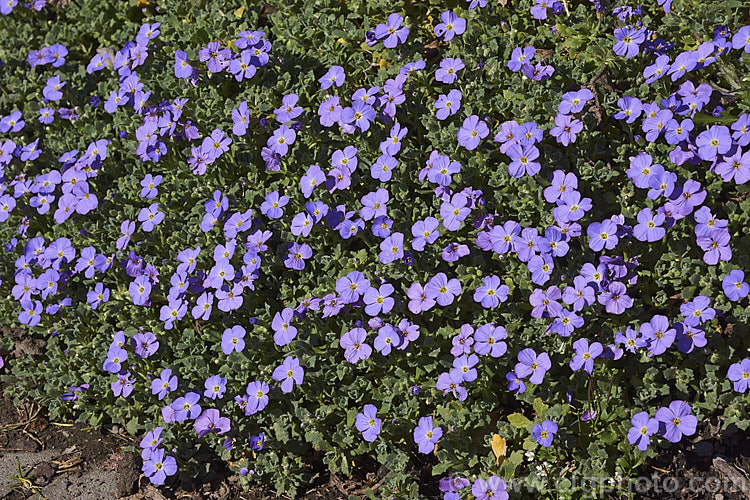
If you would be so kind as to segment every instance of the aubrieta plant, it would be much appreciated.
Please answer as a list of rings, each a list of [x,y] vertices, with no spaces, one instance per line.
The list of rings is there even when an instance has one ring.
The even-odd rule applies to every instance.
[[[741,1],[658,0],[642,4],[589,0],[379,2],[314,0],[263,3],[159,0],[131,2],[12,2],[0,4],[0,240],[0,319],[10,330],[0,338],[1,378],[20,400],[27,397],[46,403],[53,418],[75,418],[93,425],[115,422],[141,438],[143,473],[157,486],[207,472],[209,451],[227,463],[245,486],[257,480],[291,496],[303,493],[324,467],[336,475],[385,467],[386,479],[365,493],[370,498],[500,499],[515,495],[539,498],[580,494],[569,474],[632,478],[659,453],[672,453],[712,418],[729,434],[748,430],[750,325],[747,273],[750,268],[750,154],[749,11]],[[519,477],[538,484],[555,477],[560,491],[511,491],[509,482]],[[30,338],[44,342],[41,354],[22,354],[14,345]]]

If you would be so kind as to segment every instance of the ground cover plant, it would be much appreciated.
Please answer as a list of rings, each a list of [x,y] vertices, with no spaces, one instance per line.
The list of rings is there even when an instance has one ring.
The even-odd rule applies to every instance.
[[[29,397],[48,406],[51,417],[118,423],[142,438],[143,473],[157,485],[206,472],[197,452],[210,448],[247,484],[260,480],[291,496],[305,491],[321,461],[333,474],[382,465],[389,473],[372,498],[483,498],[580,496],[571,474],[616,478],[622,486],[659,452],[692,435],[703,420],[719,416],[727,433],[747,431],[750,374],[748,317],[750,134],[750,19],[744,2],[682,0],[636,3],[598,1],[442,2],[293,1],[264,3],[155,0],[129,2],[2,2],[0,23],[0,211],[2,323],[23,329],[27,339],[44,341],[41,352],[19,354],[18,337],[0,337],[0,374],[19,399]],[[540,491],[513,491],[509,484],[520,477]]]

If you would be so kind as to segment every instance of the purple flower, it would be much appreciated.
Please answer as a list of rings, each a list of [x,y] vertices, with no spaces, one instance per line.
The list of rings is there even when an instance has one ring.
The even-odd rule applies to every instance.
[[[425,245],[434,243],[439,236],[439,232],[437,230],[439,222],[435,217],[427,217],[425,220],[416,222],[412,227],[412,234],[414,238],[411,243],[412,250],[420,251],[424,250]]]
[[[250,449],[255,451],[259,451],[263,449],[265,444],[265,437],[264,433],[259,433],[258,435],[254,435],[250,437],[249,442]]]
[[[152,451],[158,447],[162,442],[161,433],[164,429],[161,427],[157,427],[152,431],[147,433],[141,441],[140,446],[142,449]]]
[[[685,73],[693,70],[697,64],[697,54],[693,51],[680,53],[675,59],[676,60],[672,63],[668,72],[673,82],[682,77]]]
[[[668,55],[660,55],[656,60],[654,64],[647,66],[644,70],[643,75],[646,79],[646,83],[650,84],[667,74],[670,69],[670,60]]]
[[[533,308],[531,316],[535,318],[542,318],[545,314],[549,317],[557,317],[562,310],[562,306],[556,301],[561,298],[561,292],[557,286],[551,286],[544,292],[540,289],[535,289],[529,297],[529,301]]]
[[[390,198],[389,192],[383,188],[379,188],[377,191],[368,193],[361,198],[361,202],[363,206],[359,213],[363,220],[368,221],[375,217],[387,215],[387,203]]]
[[[381,430],[381,419],[376,417],[377,409],[373,404],[368,404],[363,407],[363,412],[357,414],[355,421],[355,426],[362,434],[363,439],[366,441],[371,442],[375,441]]]
[[[613,249],[617,244],[619,240],[617,233],[617,225],[610,220],[606,220],[601,223],[597,222],[590,224],[587,229],[587,234],[589,237],[589,247],[594,251],[599,251],[605,248],[609,250]]]
[[[243,136],[246,134],[249,120],[250,120],[250,116],[246,101],[242,101],[239,106],[239,107],[232,110],[233,130],[234,135]]]
[[[658,409],[655,415],[656,420],[660,422],[660,428],[663,435],[667,440],[673,443],[677,443],[682,439],[683,435],[691,435],[695,433],[697,424],[697,418],[691,414],[691,408],[685,401],[677,400],[670,403],[669,408],[663,407]]]
[[[653,355],[658,355],[662,354],[673,344],[676,337],[676,329],[669,329],[669,321],[667,317],[662,315],[654,315],[649,323],[641,325],[640,330],[643,340],[649,343],[649,352]]]
[[[135,353],[141,358],[145,359],[156,353],[159,349],[159,342],[153,332],[137,332],[130,341],[130,345],[135,349]]]
[[[475,290],[474,297],[474,301],[480,303],[485,308],[490,309],[498,306],[500,302],[504,302],[508,299],[509,289],[507,285],[501,284],[500,278],[494,275],[485,277],[483,285],[482,285]]]
[[[447,42],[453,39],[454,35],[460,35],[464,33],[466,29],[466,20],[457,16],[457,15],[450,11],[446,11],[441,14],[441,23],[434,28],[434,32],[436,36],[441,37]],[[448,84],[453,82],[444,82]]]
[[[567,337],[571,335],[576,328],[583,326],[584,322],[583,318],[572,312],[563,309],[560,313],[549,326],[549,331],[557,334],[563,337]]]
[[[66,82],[60,80],[60,75],[56,75],[50,78],[49,78],[43,91],[43,96],[50,101],[56,101],[62,98],[62,94],[61,89],[65,86]]]
[[[433,451],[437,442],[442,436],[442,428],[438,426],[433,426],[433,422],[432,417],[421,417],[416,428],[414,430],[413,435],[415,444],[418,445],[420,453],[428,454]]]
[[[652,214],[651,209],[647,208],[643,208],[637,215],[638,224],[633,229],[633,235],[640,241],[645,241],[652,242],[660,240],[665,236],[665,229],[661,227],[665,220],[665,215],[660,212],[655,215]]]
[[[620,120],[625,119],[627,124],[631,124],[641,115],[642,109],[642,103],[639,99],[631,97],[623,97],[618,100],[617,104],[620,109],[620,111],[614,115],[614,118]]]
[[[378,24],[375,29],[375,35],[378,40],[383,39],[384,45],[387,48],[393,48],[400,44],[404,43],[409,34],[409,29],[406,27],[401,25],[405,18],[396,13],[391,13],[387,19],[387,24]]]
[[[435,108],[437,109],[436,116],[439,120],[443,120],[457,112],[461,106],[462,95],[459,89],[451,89],[447,95],[441,94],[435,102]]]
[[[528,64],[535,55],[536,50],[533,46],[528,46],[523,48],[519,47],[514,48],[512,52],[511,59],[508,61],[507,66],[511,71],[516,72],[521,70],[524,64]]]
[[[107,357],[103,365],[104,370],[111,373],[118,373],[122,369],[122,365],[128,358],[127,351],[116,345],[111,345],[107,353]]]
[[[532,282],[540,285],[545,283],[549,280],[554,267],[553,261],[550,255],[544,254],[540,256],[536,255],[531,257],[527,264],[527,266],[531,274]]]
[[[170,407],[175,411],[174,416],[176,421],[181,422],[190,419],[195,419],[201,414],[201,407],[198,403],[200,399],[200,395],[194,392],[189,392],[184,396],[178,398],[171,403]]]
[[[241,325],[237,325],[226,329],[222,335],[221,347],[224,354],[228,355],[235,351],[240,352],[244,351],[245,344],[244,337],[246,333],[245,329]]]
[[[148,303],[151,290],[151,284],[147,276],[143,275],[135,278],[135,279],[129,286],[129,293],[134,304],[135,305],[145,305]]]
[[[267,406],[269,399],[268,397],[269,387],[266,382],[254,381],[249,383],[246,389],[247,400],[247,404],[245,408],[245,415],[251,415],[263,410]]]
[[[275,380],[281,382],[281,392],[288,393],[293,390],[295,384],[299,385],[302,383],[304,375],[304,371],[300,365],[298,359],[291,356],[287,356],[281,365],[275,368],[272,377]]]
[[[229,72],[233,74],[238,82],[240,82],[245,79],[251,79],[255,76],[257,69],[253,62],[253,50],[243,50],[239,56],[229,62],[228,68]]]
[[[539,20],[543,20],[547,19],[547,9],[549,8],[549,4],[548,0],[535,0],[535,4],[531,7],[530,12],[533,18]]]
[[[162,175],[153,176],[148,173],[140,183],[142,187],[140,194],[141,197],[148,199],[152,199],[158,195],[158,190],[157,188],[160,184],[162,180]]]
[[[296,132],[285,125],[281,125],[267,141],[267,147],[276,153],[282,156],[287,154],[289,146],[295,142],[296,138]]]
[[[142,223],[142,230],[146,232],[151,232],[156,225],[163,221],[165,216],[164,213],[158,210],[160,204],[154,203],[148,207],[141,209],[138,216],[138,220]]]
[[[207,409],[194,421],[194,427],[199,439],[210,433],[215,432],[218,434],[223,434],[230,431],[231,427],[230,419],[226,417],[221,417],[219,410],[213,409]]]
[[[587,373],[591,374],[593,370],[594,359],[603,353],[603,347],[599,342],[595,342],[590,345],[587,340],[582,338],[573,343],[573,347],[576,353],[570,363],[570,366],[573,371],[577,371],[583,368]]]
[[[507,332],[505,328],[501,326],[496,326],[492,323],[480,326],[475,333],[475,342],[474,349],[477,354],[484,355],[489,355],[494,358],[502,357],[507,351],[507,344],[501,340],[508,338]]]
[[[336,291],[346,303],[352,303],[357,301],[370,287],[370,281],[365,278],[363,274],[357,271],[353,271],[336,281]]]
[[[725,261],[731,260],[732,256],[732,251],[729,245],[730,237],[729,232],[725,229],[714,229],[706,236],[700,236],[696,239],[698,244],[704,252],[703,261],[709,265],[716,265],[720,260]]]
[[[551,367],[551,362],[548,354],[544,352],[537,356],[536,352],[531,348],[525,348],[518,353],[518,362],[515,366],[514,371],[522,379],[529,377],[529,382],[539,385],[542,382],[546,373]]]
[[[388,324],[385,324],[378,328],[378,335],[374,342],[374,346],[383,356],[387,356],[391,351],[394,346],[398,347],[402,340],[392,325]],[[376,320],[379,318],[373,318]]]
[[[481,140],[489,134],[489,130],[485,122],[479,119],[478,115],[471,115],[465,119],[461,128],[457,134],[459,144],[469,150],[474,150],[479,144]]]
[[[534,176],[541,170],[541,166],[538,162],[532,161],[539,157],[539,150],[533,145],[521,145],[520,143],[510,146],[507,151],[507,154],[511,160],[508,169],[510,175],[515,178],[520,178],[525,175]]]
[[[290,243],[287,257],[284,262],[285,266],[290,269],[301,270],[305,268],[305,260],[312,257],[312,248],[307,244],[300,245],[297,243]]]
[[[747,296],[750,291],[750,285],[744,281],[745,273],[739,269],[733,269],[728,275],[723,278],[722,287],[725,294],[731,301],[738,301]]]
[[[714,319],[716,313],[714,309],[710,307],[710,299],[707,297],[702,295],[698,295],[691,301],[681,305],[680,308],[680,313],[685,317],[684,321],[685,325],[695,327],[707,321]]]
[[[151,452],[149,458],[143,463],[142,470],[146,476],[150,479],[151,483],[155,485],[162,485],[166,479],[166,477],[176,474],[177,470],[177,465],[176,461],[173,457],[164,455],[164,449],[156,449]]]
[[[645,41],[646,29],[645,27],[634,29],[631,27],[620,27],[615,29],[614,35],[616,42],[613,48],[615,54],[629,58],[636,56],[639,52],[641,44]]]
[[[506,379],[508,382],[508,389],[511,391],[518,391],[518,394],[523,394],[526,390],[526,386],[522,379],[518,376],[517,376],[515,372],[508,372],[506,375]]]
[[[505,491],[506,485],[503,479],[495,475],[494,475],[485,480],[479,477],[474,481],[471,492],[476,500],[508,500],[509,494]]]
[[[283,207],[286,206],[289,201],[289,196],[280,196],[277,190],[265,195],[265,200],[261,205],[261,212],[268,217],[272,219],[277,219],[283,216]]]
[[[410,300],[408,306],[410,311],[415,314],[419,314],[432,308],[436,304],[435,300],[428,297],[420,283],[413,283],[407,291],[407,296]]]
[[[464,221],[471,211],[471,210],[467,205],[469,201],[466,195],[462,193],[456,193],[451,197],[450,201],[443,202],[440,209],[440,214],[443,219],[443,226],[450,231],[456,231],[461,227],[461,223]]]
[[[707,130],[700,133],[697,137],[695,143],[698,149],[698,154],[701,159],[708,161],[714,160],[718,155],[722,155],[728,152],[732,144],[732,139],[728,127],[721,125],[713,125]]]
[[[732,40],[732,48],[739,50],[744,50],[745,52],[750,54],[750,26],[743,26],[733,35]]]
[[[188,58],[186,52],[178,49],[175,53],[175,58],[174,73],[176,77],[181,79],[190,78],[193,72],[193,68],[188,62]]]
[[[384,182],[389,181],[392,177],[393,170],[398,166],[398,161],[392,156],[385,154],[379,157],[371,167],[371,176],[375,179]]]
[[[367,333],[363,328],[354,328],[344,334],[341,338],[340,345],[345,351],[345,359],[351,363],[357,363],[358,361],[368,359],[372,353],[372,349],[365,341]]]
[[[151,382],[152,394],[157,395],[158,399],[161,400],[170,392],[177,390],[178,381],[177,377],[172,374],[172,369],[163,369],[158,378],[153,379]]]
[[[580,220],[588,210],[592,208],[591,198],[582,198],[578,191],[569,191],[561,196],[557,202],[558,206],[553,211],[553,215],[558,223],[561,224]]]
[[[576,141],[576,134],[580,133],[583,129],[583,124],[580,120],[572,119],[568,114],[558,114],[555,118],[555,127],[550,130],[550,134],[556,138],[558,143],[566,146]]]
[[[443,391],[446,396],[450,391],[457,400],[463,401],[467,398],[468,394],[467,390],[460,385],[464,380],[462,374],[458,371],[454,369],[449,372],[444,372],[440,374],[436,383],[436,389]]]
[[[436,70],[435,77],[437,81],[447,84],[451,84],[455,82],[457,78],[457,72],[465,68],[463,61],[459,58],[445,58],[440,63],[440,68]],[[450,114],[454,114],[458,109],[460,107],[461,93],[454,89],[455,92],[458,92],[458,97],[451,97],[451,93],[449,93],[449,99],[459,102],[456,106],[447,106],[452,109]],[[445,115],[443,118],[437,117],[440,119],[444,119]]]
[[[733,384],[733,388],[735,392],[745,393],[750,386],[750,358],[745,358],[737,363],[730,365],[727,373],[727,377]]]
[[[728,182],[732,180],[738,185],[747,183],[750,179],[750,151],[743,153],[739,147],[736,151],[732,156],[724,156],[721,161],[716,165],[715,173],[721,176],[723,181]]]
[[[363,299],[366,305],[365,312],[370,316],[374,317],[381,313],[386,314],[393,308],[395,301],[390,295],[394,292],[394,287],[388,283],[383,283],[380,288],[372,287],[368,288],[364,295]]]
[[[558,115],[568,115],[576,113],[580,113],[583,109],[586,103],[594,97],[594,94],[588,89],[584,88],[576,92],[567,92],[562,96],[562,100],[558,107]]]
[[[274,331],[274,341],[277,345],[282,346],[289,344],[297,336],[297,328],[291,324],[294,314],[294,310],[288,307],[279,312],[276,313],[273,319],[271,326]]]
[[[462,290],[460,282],[455,277],[449,280],[445,274],[441,272],[432,278],[430,280],[426,285],[424,290],[427,297],[436,301],[439,305],[444,306],[452,304],[455,297],[461,294]]]
[[[550,447],[552,443],[555,434],[558,430],[558,425],[554,422],[549,420],[545,420],[540,424],[533,425],[532,433],[532,437],[541,445],[545,447]]]
[[[404,254],[403,247],[403,239],[404,235],[401,233],[394,233],[387,237],[380,245],[381,251],[379,255],[379,259],[381,263],[386,264],[396,261],[402,258]]]
[[[600,304],[604,305],[607,312],[613,314],[622,314],[624,311],[632,306],[634,302],[627,294],[627,289],[625,285],[616,281],[614,281],[609,284],[608,288],[599,295],[597,299]]]
[[[279,123],[287,123],[293,120],[302,114],[304,110],[299,106],[295,106],[300,98],[295,94],[284,95],[282,99],[282,106],[274,111],[276,119]]]
[[[318,80],[321,85],[321,89],[325,90],[329,88],[335,84],[337,88],[344,84],[345,80],[345,74],[344,69],[340,66],[333,66],[326,72],[327,73]],[[336,103],[338,103],[338,98],[336,98]],[[327,102],[332,100],[330,98]]]
[[[650,443],[650,437],[659,430],[659,422],[656,418],[651,418],[648,413],[644,411],[637,414],[632,417],[631,422],[632,426],[629,430],[627,436],[630,443],[634,445],[637,445],[639,450],[644,451],[647,449]]]

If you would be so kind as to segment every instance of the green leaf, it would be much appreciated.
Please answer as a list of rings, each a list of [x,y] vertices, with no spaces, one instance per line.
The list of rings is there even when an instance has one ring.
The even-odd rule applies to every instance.
[[[513,427],[521,429],[521,428],[525,428],[532,424],[532,421],[530,420],[522,414],[518,413],[514,413],[507,416],[507,420]]]

